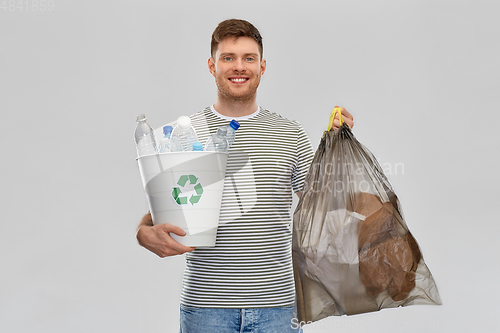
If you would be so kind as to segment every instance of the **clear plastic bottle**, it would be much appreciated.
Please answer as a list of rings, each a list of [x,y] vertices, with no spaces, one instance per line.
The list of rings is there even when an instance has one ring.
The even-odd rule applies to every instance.
[[[169,150],[167,151],[174,152],[178,152],[183,151],[183,148],[181,143],[178,138],[172,137],[171,134],[173,130],[172,126],[168,125],[167,125],[163,127],[164,139],[168,138],[169,146]]]
[[[157,146],[153,129],[147,124],[145,114],[141,114],[137,116],[137,123],[135,131],[135,139],[137,151],[137,156],[139,157],[147,155],[156,154],[157,152]]]
[[[181,144],[184,151],[192,151],[192,146],[194,142],[199,142],[196,132],[193,127],[191,123],[191,119],[187,116],[182,116],[177,119],[177,126],[173,130],[171,136],[171,140],[178,140]]]
[[[172,126],[164,126],[163,129],[164,137],[160,139],[160,141],[158,149],[159,153],[163,153],[170,152],[171,150],[171,144],[170,135],[172,131]]]
[[[235,139],[235,135],[236,129],[237,131],[240,126],[240,125],[237,121],[233,119],[227,127],[227,139],[229,147],[234,143]]]
[[[193,143],[193,149],[191,150],[196,151],[203,151],[203,146],[201,142],[197,142]]]
[[[160,139],[160,143],[158,149],[159,153],[184,151],[183,150],[182,145],[178,139],[174,138],[171,137],[171,133],[173,129],[171,125],[167,125],[163,127],[163,129],[164,137]]]
[[[170,141],[168,138],[162,137],[159,142],[158,151],[159,153],[163,153],[170,152]]]
[[[205,146],[205,150],[207,151],[228,152],[229,146],[227,138],[227,127],[221,127],[217,129],[217,133],[210,136],[207,141]]]

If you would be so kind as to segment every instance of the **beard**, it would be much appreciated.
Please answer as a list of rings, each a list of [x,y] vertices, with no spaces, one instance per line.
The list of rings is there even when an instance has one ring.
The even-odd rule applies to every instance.
[[[257,91],[260,81],[260,77],[254,78],[249,82],[245,83],[246,87],[240,87],[240,89],[234,89],[235,87],[231,87],[232,83],[225,77],[223,78],[216,78],[216,83],[218,90],[218,94],[219,98],[223,98],[224,100],[239,103],[243,103],[248,101],[252,101],[252,102],[256,99]]]

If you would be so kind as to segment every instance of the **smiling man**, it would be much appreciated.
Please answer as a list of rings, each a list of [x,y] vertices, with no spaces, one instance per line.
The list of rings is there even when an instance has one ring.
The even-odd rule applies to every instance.
[[[218,90],[215,104],[190,116],[199,138],[203,142],[220,127],[235,119],[241,124],[229,152],[215,248],[193,248],[184,246],[173,240],[169,233],[185,236],[183,229],[167,224],[153,225],[150,213],[146,214],[140,222],[137,231],[139,244],[161,257],[186,253],[186,265],[181,296],[180,323],[180,333],[235,333],[243,332],[264,333],[299,332],[300,328],[293,324],[295,293],[291,249],[290,212],[293,191],[300,196],[305,177],[313,157],[313,149],[305,132],[299,123],[258,106],[256,99],[258,86],[266,68],[266,62],[263,58],[262,38],[258,30],[248,21],[232,19],[221,22],[212,34],[211,55],[208,61],[208,69],[213,76]],[[344,121],[352,127],[352,116],[343,108]],[[337,119],[333,127],[340,126]]]

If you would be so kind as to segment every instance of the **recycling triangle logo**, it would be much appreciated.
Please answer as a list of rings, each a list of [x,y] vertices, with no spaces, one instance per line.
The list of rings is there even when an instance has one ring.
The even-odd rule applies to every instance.
[[[177,183],[178,187],[173,187],[172,193],[172,197],[175,202],[179,205],[187,205],[189,200],[189,204],[193,205],[199,202],[203,193],[203,189],[201,184],[198,181],[199,178],[194,175],[181,175]],[[184,193],[192,193],[189,197]]]

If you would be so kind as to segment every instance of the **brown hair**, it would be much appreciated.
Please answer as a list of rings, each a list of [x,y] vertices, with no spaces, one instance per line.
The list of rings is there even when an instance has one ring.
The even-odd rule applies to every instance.
[[[211,45],[211,55],[213,59],[216,53],[219,43],[224,39],[230,37],[249,37],[254,39],[257,43],[259,48],[261,61],[263,57],[263,49],[262,38],[257,28],[249,22],[244,20],[236,19],[231,19],[220,22],[212,34]]]

